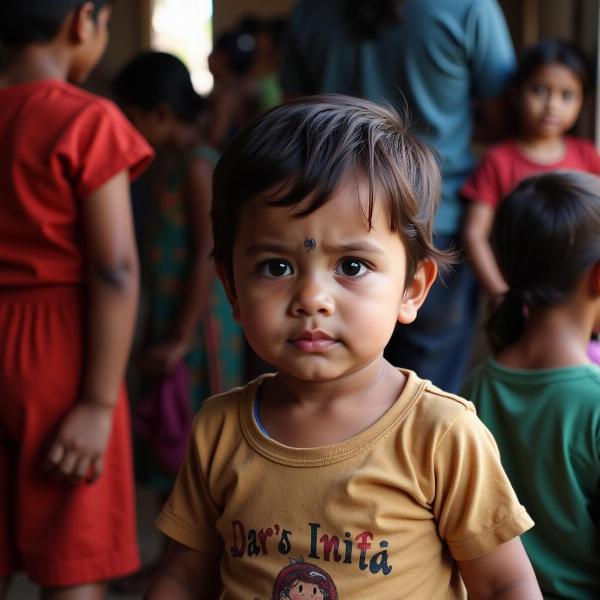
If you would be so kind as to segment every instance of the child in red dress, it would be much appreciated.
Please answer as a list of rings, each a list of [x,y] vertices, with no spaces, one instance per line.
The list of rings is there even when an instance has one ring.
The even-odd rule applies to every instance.
[[[151,158],[152,150],[113,104],[69,84],[82,82],[105,51],[111,3],[106,0],[47,2],[4,0],[0,5],[0,40],[8,50],[8,64],[0,74],[0,212],[0,488],[0,598],[5,598],[12,574],[21,569],[42,588],[43,597],[55,600],[95,600],[105,597],[104,580],[134,571],[138,565],[128,409],[122,380],[131,341],[138,290],[138,272],[129,196],[129,178],[138,174]]]

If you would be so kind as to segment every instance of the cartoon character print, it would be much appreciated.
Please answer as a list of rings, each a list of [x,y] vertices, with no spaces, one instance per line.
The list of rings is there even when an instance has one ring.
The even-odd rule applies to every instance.
[[[332,579],[324,570],[317,566],[309,563],[305,563],[302,558],[296,559],[290,559],[290,564],[280,571],[276,579],[271,600],[338,600],[337,589]]]

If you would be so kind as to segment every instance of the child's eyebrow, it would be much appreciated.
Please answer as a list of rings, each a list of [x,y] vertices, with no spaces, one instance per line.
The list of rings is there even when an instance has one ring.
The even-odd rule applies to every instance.
[[[325,252],[332,253],[360,253],[383,254],[385,253],[381,247],[368,241],[357,241],[355,242],[333,244],[323,243],[323,248]]]
[[[247,247],[245,253],[250,256],[259,254],[264,253],[284,253],[290,251],[290,246],[279,243],[273,242],[254,242]]]
[[[326,242],[322,244],[322,248],[325,253],[334,254],[342,254],[363,253],[378,254],[380,255],[385,253],[383,249],[377,245],[368,241],[349,241],[351,242],[332,244]],[[293,245],[274,242],[253,242],[246,249],[246,255],[251,256],[264,253],[271,254],[282,254],[291,252],[297,249]],[[301,248],[304,249],[303,243]]]

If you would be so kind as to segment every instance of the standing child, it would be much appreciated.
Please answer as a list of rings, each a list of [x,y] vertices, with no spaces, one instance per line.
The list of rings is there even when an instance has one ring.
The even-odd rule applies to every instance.
[[[431,226],[439,195],[440,176],[433,156],[424,145],[408,133],[396,114],[369,102],[342,96],[326,96],[296,101],[270,111],[249,125],[227,149],[216,169],[213,220],[216,263],[236,315],[256,353],[279,370],[206,402],[198,415],[187,454],[175,488],[157,523],[173,541],[160,573],[147,595],[147,599],[222,598],[229,600],[303,598],[420,599],[467,598],[463,581],[473,598],[542,598],[518,536],[533,525],[502,470],[494,441],[465,400],[440,390],[410,371],[391,367],[382,354],[396,323],[412,322],[446,256],[433,248]]]
[[[182,360],[187,366],[191,407],[195,413],[204,398],[241,383],[242,332],[232,317],[226,295],[216,275],[211,254],[213,245],[210,218],[212,195],[212,173],[219,154],[207,143],[200,121],[206,101],[194,91],[188,68],[177,58],[164,52],[145,52],[126,65],[115,80],[114,91],[125,112],[159,154],[149,185],[152,193],[146,215],[142,238],[142,281],[147,308],[142,343],[142,363],[146,388],[171,373]],[[141,475],[165,493],[171,490],[175,473],[166,474],[154,461],[145,461]]]
[[[43,597],[54,600],[104,598],[104,580],[133,571],[138,565],[128,409],[122,380],[130,346],[138,293],[138,271],[129,198],[129,178],[141,171],[152,155],[150,148],[112,103],[78,89],[67,82],[80,83],[100,58],[107,44],[110,3],[105,0],[48,2],[4,0],[0,4],[0,39],[8,51],[8,65],[0,74],[0,265],[0,488],[0,599],[5,597],[11,575],[21,569],[43,588]]]
[[[515,78],[515,88],[519,126],[518,135],[494,146],[486,154],[475,173],[461,190],[462,195],[471,201],[466,216],[464,233],[466,246],[476,274],[489,297],[494,301],[507,291],[507,284],[500,272],[488,242],[495,211],[502,199],[524,178],[539,173],[562,169],[570,169],[600,174],[600,157],[590,141],[566,135],[574,125],[581,111],[584,95],[589,85],[590,76],[588,64],[578,49],[565,41],[545,41],[525,51],[520,60]]]
[[[586,357],[586,345],[591,333],[600,330],[600,178],[581,173],[560,172],[536,176],[521,183],[499,208],[491,238],[503,278],[511,287],[489,322],[489,337],[496,354],[475,371],[463,389],[498,442],[503,464],[520,497],[536,520],[536,527],[522,538],[538,577],[544,597],[587,600],[600,598],[600,555],[598,548],[600,513],[600,369]]]

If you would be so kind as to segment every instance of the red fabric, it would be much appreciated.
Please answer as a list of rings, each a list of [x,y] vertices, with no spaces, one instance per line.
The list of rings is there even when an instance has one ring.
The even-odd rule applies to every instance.
[[[567,137],[565,156],[559,161],[552,164],[539,164],[532,161],[523,155],[514,141],[507,141],[493,146],[485,155],[472,176],[461,190],[461,195],[470,200],[485,203],[495,208],[499,203],[520,181],[529,176],[559,169],[577,170],[600,175],[600,156],[591,142],[580,138]]]
[[[0,89],[0,185],[0,287],[80,283],[84,278],[82,243],[81,203],[95,190],[119,172],[127,168],[133,178],[138,175],[153,156],[150,147],[113,103],[59,80],[43,80]]]
[[[103,473],[95,483],[68,484],[51,480],[41,468],[43,457],[52,436],[63,416],[77,402],[84,357],[84,303],[80,290],[75,286],[0,292],[0,447],[0,578],[24,569],[32,580],[43,586],[70,586],[99,581],[133,572],[139,564],[136,536],[133,474],[128,407],[124,386],[114,412],[112,434],[105,457]]]

